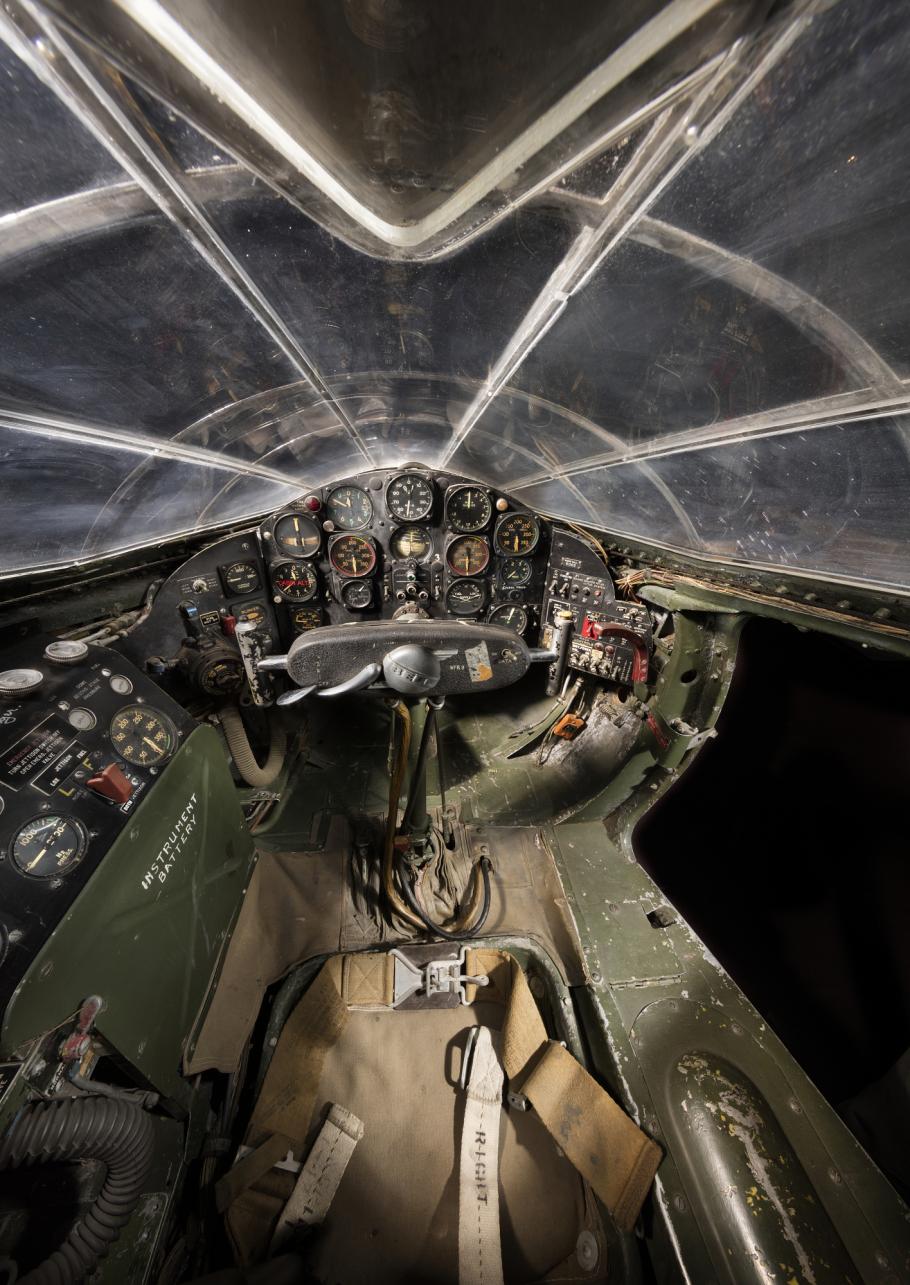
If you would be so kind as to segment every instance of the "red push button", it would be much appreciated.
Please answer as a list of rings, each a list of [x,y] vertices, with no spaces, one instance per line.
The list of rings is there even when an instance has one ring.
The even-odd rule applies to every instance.
[[[101,796],[113,802],[120,804],[127,802],[133,793],[133,784],[117,764],[109,764],[86,782],[88,787]]]

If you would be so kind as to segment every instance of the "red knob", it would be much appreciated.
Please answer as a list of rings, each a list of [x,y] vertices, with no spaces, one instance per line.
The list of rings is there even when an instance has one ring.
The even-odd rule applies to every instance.
[[[133,784],[118,765],[113,763],[106,766],[98,773],[87,781],[87,786],[95,792],[113,802],[120,804],[127,802],[133,793]]]

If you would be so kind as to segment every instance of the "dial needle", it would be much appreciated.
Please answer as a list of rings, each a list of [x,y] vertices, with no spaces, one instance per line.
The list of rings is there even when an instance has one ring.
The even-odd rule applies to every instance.
[[[142,739],[143,741],[157,752],[160,752],[160,746],[154,741],[147,737],[143,736]]]
[[[37,866],[47,852],[47,846],[45,846],[30,863],[26,866],[26,870],[31,871],[36,866]]]

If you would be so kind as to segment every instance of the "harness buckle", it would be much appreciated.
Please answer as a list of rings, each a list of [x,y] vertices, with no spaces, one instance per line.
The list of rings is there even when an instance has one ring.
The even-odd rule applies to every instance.
[[[393,1008],[398,1007],[413,995],[421,992],[428,998],[438,995],[455,994],[462,1005],[468,1005],[465,985],[488,986],[490,978],[485,975],[473,976],[464,972],[468,947],[462,946],[457,958],[431,961],[422,965],[413,964],[399,949],[394,948],[389,951],[394,960]]]

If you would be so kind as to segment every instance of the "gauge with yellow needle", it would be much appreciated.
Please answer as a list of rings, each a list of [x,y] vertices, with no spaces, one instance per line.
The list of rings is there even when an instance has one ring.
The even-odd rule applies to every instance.
[[[508,557],[515,557],[528,554],[535,548],[539,540],[540,529],[536,519],[529,513],[520,512],[507,515],[497,523],[494,542],[497,552]]]
[[[165,715],[152,707],[137,704],[124,707],[111,720],[109,731],[112,744],[119,755],[129,763],[141,767],[155,766],[169,759],[176,748],[177,735],[173,725]]]
[[[452,541],[448,546],[446,552],[446,560],[449,571],[458,576],[477,576],[487,567],[490,557],[489,547],[485,540],[476,536],[463,536]]]
[[[46,879],[64,875],[74,868],[84,856],[88,842],[86,831],[78,820],[58,815],[46,814],[31,819],[17,831],[10,848],[10,859],[19,872],[33,878]]]
[[[336,538],[331,542],[329,550],[329,559],[332,566],[341,576],[363,577],[368,576],[374,569],[377,559],[375,548],[367,538],[354,535],[346,535]]]
[[[317,524],[310,518],[304,515],[293,513],[289,513],[280,517],[274,524],[273,539],[277,548],[283,553],[295,557],[310,557],[318,554],[321,546],[322,534]]]

